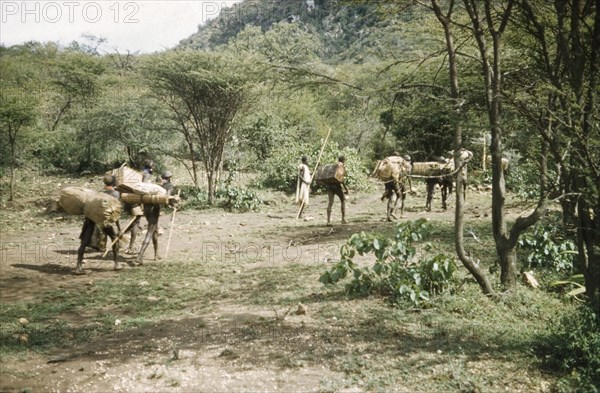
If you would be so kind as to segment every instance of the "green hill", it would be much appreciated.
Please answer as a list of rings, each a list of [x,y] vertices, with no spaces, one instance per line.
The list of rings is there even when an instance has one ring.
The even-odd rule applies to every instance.
[[[202,49],[211,49],[226,44],[247,26],[259,26],[266,32],[276,23],[298,23],[309,33],[322,43],[323,51],[320,55],[323,62],[334,63],[349,61],[359,63],[366,61],[365,57],[379,58],[383,52],[388,52],[392,49],[406,49],[407,43],[397,35],[401,21],[384,16],[381,9],[375,3],[363,4],[353,4],[348,1],[320,0],[287,1],[279,0],[246,0],[222,11],[219,16],[203,25],[199,26],[198,32],[180,42],[180,47]],[[385,41],[385,51],[380,47]],[[403,18],[407,18],[405,13]]]

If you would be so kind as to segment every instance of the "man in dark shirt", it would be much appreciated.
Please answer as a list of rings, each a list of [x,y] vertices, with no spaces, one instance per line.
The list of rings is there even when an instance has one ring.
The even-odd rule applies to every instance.
[[[328,194],[327,219],[327,225],[330,226],[332,225],[331,220],[331,213],[334,200],[334,196],[337,195],[341,202],[342,224],[347,224],[347,221],[345,217],[345,200],[348,193],[348,189],[344,181],[340,183],[328,184],[327,183],[326,187]],[[338,166],[342,166],[345,174],[345,157],[341,155],[338,159]]]
[[[160,214],[160,205],[152,205],[148,204],[144,206],[144,216],[148,223],[148,228],[137,258],[136,262],[141,265],[143,264],[143,256],[151,240],[153,244],[155,260],[159,260],[158,251],[158,222]],[[161,186],[167,191],[167,195],[171,195],[173,191],[174,187],[171,181],[172,173],[169,171],[164,171],[161,176]]]
[[[78,250],[77,266],[74,274],[85,274],[82,268],[85,249],[91,244],[96,225],[93,221],[86,217],[85,217],[82,229],[79,237],[81,241]],[[121,194],[113,188],[116,182],[116,178],[111,175],[106,175],[103,179],[105,186],[101,192],[105,193],[119,199]],[[104,228],[98,228],[98,231],[114,240],[118,236],[112,225]],[[119,270],[123,268],[118,261],[118,242],[113,243],[113,251],[114,269]]]

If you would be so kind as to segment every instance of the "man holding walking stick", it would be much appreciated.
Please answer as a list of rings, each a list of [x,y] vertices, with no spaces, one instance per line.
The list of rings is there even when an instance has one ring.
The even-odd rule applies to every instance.
[[[301,163],[298,168],[298,174],[296,194],[296,203],[301,206],[297,218],[299,219],[303,218],[302,213],[303,215],[304,210],[309,204],[309,200],[310,186],[312,179],[309,167],[308,166],[308,160],[306,156],[301,157]]]

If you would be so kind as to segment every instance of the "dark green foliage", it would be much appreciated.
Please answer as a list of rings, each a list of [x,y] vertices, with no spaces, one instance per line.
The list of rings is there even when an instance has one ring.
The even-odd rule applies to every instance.
[[[540,225],[536,225],[532,232],[528,232],[520,237],[518,242],[522,252],[526,254],[524,264],[524,268],[546,268],[558,272],[568,273],[572,271],[575,258],[577,253],[575,243],[565,238],[555,227]]]
[[[250,114],[239,128],[238,133],[241,138],[240,147],[253,153],[258,161],[262,162],[269,158],[276,147],[285,141],[287,136],[284,122],[280,119],[271,113],[263,112],[259,112]]]
[[[416,161],[424,161],[434,156],[448,156],[448,151],[452,149],[453,137],[450,108],[446,103],[427,97],[420,97],[416,94],[406,93],[398,103],[393,115],[389,111],[382,115],[382,121],[387,123],[403,148],[403,153],[410,153]]]
[[[177,187],[181,190],[181,200],[182,200],[180,208],[181,210],[192,209],[200,210],[208,207],[208,192],[205,190],[195,186],[182,185]]]
[[[535,162],[527,161],[523,161],[518,163],[512,163],[510,167],[509,172],[506,177],[506,189],[525,199],[535,199],[539,197],[539,191],[540,175],[538,166]],[[490,179],[491,177],[491,170],[490,172]]]
[[[348,293],[364,296],[376,293],[390,298],[393,303],[408,301],[416,305],[428,300],[431,294],[443,292],[449,288],[456,267],[453,260],[444,255],[428,256],[422,259],[417,259],[417,248],[414,244],[425,237],[430,229],[425,219],[397,224],[394,238],[390,238],[377,234],[368,234],[363,232],[352,235],[345,245],[340,249],[340,261],[320,277],[320,281],[325,284],[334,284],[349,276],[353,279],[345,286]],[[371,254],[376,258],[372,266],[360,267],[353,260],[357,254],[362,256]]]
[[[306,155],[308,159],[309,167],[312,173],[320,152],[322,141],[309,144],[292,141],[280,145],[273,150],[271,157],[264,162],[261,168],[261,183],[265,186],[270,187],[287,192],[291,192],[295,190],[297,179],[298,165],[302,156]],[[329,141],[323,153],[320,163],[320,165],[335,163],[340,155],[344,155],[346,159],[345,165],[347,170],[346,183],[349,188],[354,189],[364,189],[368,187],[368,178],[369,170],[364,160],[358,153],[356,149],[349,147],[341,149],[334,143]]]
[[[231,163],[227,179],[222,182],[219,186],[216,193],[217,198],[223,201],[223,205],[227,210],[242,212],[255,211],[259,210],[262,204],[262,200],[258,196],[255,191],[246,187],[238,186],[235,185],[237,171],[235,163]]]
[[[556,391],[561,392],[600,392],[600,320],[597,313],[589,306],[581,306],[578,310],[562,317],[558,324],[552,327],[549,334],[541,337],[537,345],[546,367],[566,375],[557,382]]]

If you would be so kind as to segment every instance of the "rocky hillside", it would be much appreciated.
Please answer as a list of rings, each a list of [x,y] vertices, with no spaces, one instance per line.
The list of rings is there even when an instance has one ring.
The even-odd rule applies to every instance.
[[[323,43],[324,53],[320,54],[324,62],[341,62],[345,61],[362,62],[366,53],[376,52],[385,31],[398,21],[390,20],[389,15],[384,18],[380,8],[372,5],[352,4],[348,1],[330,0],[246,0],[229,8],[224,9],[218,17],[199,27],[198,32],[180,42],[181,47],[204,49],[211,49],[227,43],[248,25],[259,26],[265,31],[269,30],[274,23],[298,23]],[[403,42],[396,42],[398,46]]]

